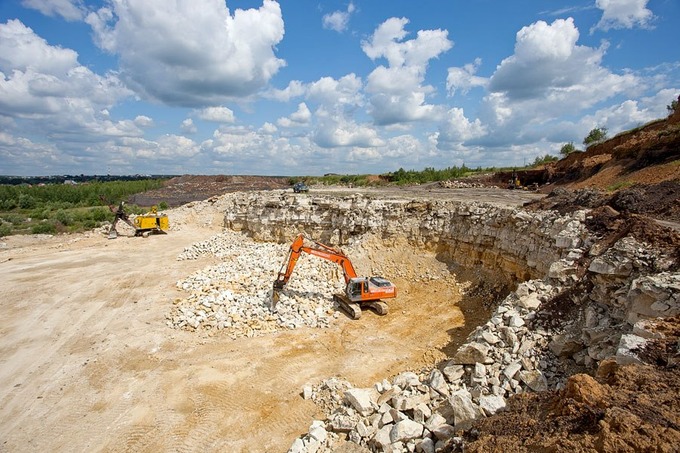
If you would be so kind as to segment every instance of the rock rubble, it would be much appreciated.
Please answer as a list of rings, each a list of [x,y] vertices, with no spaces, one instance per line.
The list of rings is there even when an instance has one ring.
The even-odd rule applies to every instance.
[[[303,327],[327,328],[339,314],[332,300],[332,293],[343,291],[344,281],[334,264],[303,255],[298,262],[294,275],[287,286],[280,294],[280,299],[276,306],[276,312],[272,312],[272,286],[288,250],[288,245],[256,242],[238,233],[227,231],[192,245],[179,254],[178,260],[196,259],[207,254],[219,258],[222,262],[199,271],[178,282],[177,287],[189,293],[189,297],[175,300],[172,309],[166,316],[168,326],[189,330],[210,331],[223,330],[232,338],[257,336],[279,330]]]
[[[322,426],[326,431],[323,442],[310,433],[296,440],[289,451],[298,453],[328,451],[342,438],[374,451],[407,452],[433,452],[443,448],[446,443],[463,442],[454,435],[467,427],[476,419],[490,416],[505,407],[507,397],[527,391],[540,391],[563,388],[567,377],[548,347],[553,333],[548,329],[532,329],[528,328],[541,304],[559,292],[560,288],[541,281],[529,281],[521,284],[517,291],[508,296],[496,310],[487,323],[475,329],[453,357],[435,369],[401,373],[391,380],[385,379],[370,388],[353,388],[350,383],[339,378],[328,379],[315,386],[303,389],[303,395],[313,400],[326,411],[327,420],[314,420],[313,425],[318,431]]]

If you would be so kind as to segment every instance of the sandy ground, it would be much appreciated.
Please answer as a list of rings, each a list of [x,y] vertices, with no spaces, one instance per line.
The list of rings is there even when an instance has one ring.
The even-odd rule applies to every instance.
[[[464,315],[457,305],[461,298],[453,275],[451,281],[411,282],[407,278],[393,279],[400,289],[400,297],[390,302],[390,314],[382,318],[368,311],[358,322],[341,316],[331,329],[299,329],[256,338],[232,340],[221,334],[210,336],[167,328],[164,318],[175,298],[186,296],[175,287],[176,281],[215,262],[211,257],[192,262],[175,260],[183,248],[220,232],[223,216],[216,211],[210,224],[185,217],[179,230],[147,238],[123,237],[111,241],[98,234],[45,237],[34,236],[5,238],[0,253],[0,451],[116,451],[238,451],[259,452],[286,451],[297,436],[306,432],[313,418],[324,418],[313,403],[301,398],[302,387],[336,375],[349,380],[356,386],[366,386],[405,370],[415,370],[442,360],[452,347],[452,339],[462,339],[485,314],[468,308]],[[421,254],[413,266],[447,266],[426,254]]]

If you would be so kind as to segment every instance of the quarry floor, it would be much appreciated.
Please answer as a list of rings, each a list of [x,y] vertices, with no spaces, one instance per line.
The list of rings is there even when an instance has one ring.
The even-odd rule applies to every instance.
[[[109,241],[104,234],[94,232],[76,235],[7,237],[0,245],[0,452],[39,451],[285,451],[315,418],[324,418],[312,402],[300,397],[303,386],[316,384],[330,376],[340,376],[360,387],[404,371],[433,365],[447,356],[488,314],[474,304],[459,306],[461,299],[455,275],[447,281],[434,281],[426,285],[411,280],[408,273],[429,266],[447,267],[430,255],[407,250],[393,251],[392,259],[413,263],[403,276],[393,279],[400,289],[400,296],[390,303],[390,314],[382,318],[368,311],[358,322],[342,316],[328,329],[297,329],[254,338],[230,339],[226,336],[175,330],[166,325],[165,316],[175,298],[182,297],[175,283],[193,272],[216,262],[216,258],[202,258],[196,261],[176,261],[182,249],[222,231],[222,212],[196,217],[186,210],[168,214],[176,227],[168,234],[146,238],[124,237]],[[495,189],[488,197],[505,204],[517,205],[536,195]],[[474,193],[448,190],[449,195],[470,200]]]

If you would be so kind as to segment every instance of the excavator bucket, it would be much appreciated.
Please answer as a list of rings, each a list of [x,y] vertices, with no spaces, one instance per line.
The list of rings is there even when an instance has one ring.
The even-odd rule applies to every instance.
[[[276,281],[273,286],[272,298],[271,305],[271,311],[275,313],[277,311],[276,308],[276,304],[278,303],[279,299],[279,292],[281,288],[278,286]]]
[[[116,239],[118,235],[116,230],[113,228],[112,228],[109,230],[108,239]]]

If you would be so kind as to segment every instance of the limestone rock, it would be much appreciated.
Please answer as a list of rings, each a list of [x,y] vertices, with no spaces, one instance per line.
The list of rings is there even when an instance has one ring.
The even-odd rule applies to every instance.
[[[451,395],[448,400],[453,411],[455,426],[457,427],[473,420],[483,415],[481,409],[472,401],[470,393],[466,390],[458,390]]]
[[[485,415],[490,416],[502,409],[505,408],[506,404],[505,400],[503,397],[495,395],[485,395],[480,397],[479,402],[480,408],[484,411]]]
[[[409,419],[404,420],[400,421],[393,426],[390,432],[390,439],[392,443],[409,440],[417,438],[421,436],[423,432],[423,427],[421,424]]]
[[[371,399],[371,389],[352,388],[344,392],[344,397],[347,402],[363,416],[367,416],[373,413],[374,411],[373,403]]]
[[[472,365],[478,362],[485,364],[488,358],[489,347],[485,344],[476,342],[472,342],[462,346],[454,356],[453,361],[458,364],[468,364]]]
[[[645,339],[636,335],[630,334],[625,334],[621,336],[620,342],[616,351],[616,361],[619,365],[634,364],[640,364],[644,363],[636,353],[647,343]]]

